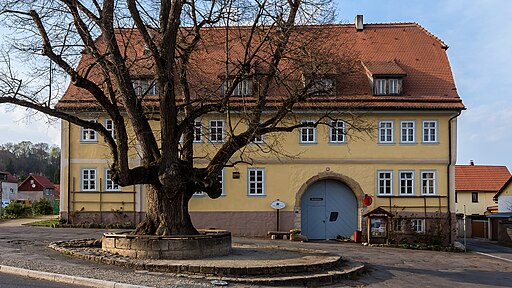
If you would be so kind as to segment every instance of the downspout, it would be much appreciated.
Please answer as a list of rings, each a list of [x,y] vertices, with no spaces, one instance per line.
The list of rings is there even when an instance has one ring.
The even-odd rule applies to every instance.
[[[447,167],[447,194],[448,208],[449,230],[449,242],[451,245],[452,241],[452,224],[451,211],[450,184],[450,167],[452,164],[452,121],[456,118],[461,115],[461,111],[459,110],[456,115],[455,115],[449,119],[448,123],[449,141],[449,161]]]
[[[71,148],[70,142],[71,138],[71,124],[68,120],[68,139],[67,143],[68,149],[67,149],[68,154],[67,177],[67,187],[68,191],[67,198],[67,222],[65,223],[69,223],[70,219],[70,203],[71,191],[70,187],[71,183],[71,165],[70,167],[71,161],[71,152],[70,148]]]

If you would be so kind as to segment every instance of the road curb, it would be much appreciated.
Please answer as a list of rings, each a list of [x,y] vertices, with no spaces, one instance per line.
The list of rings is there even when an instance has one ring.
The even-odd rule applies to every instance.
[[[129,284],[110,281],[96,279],[83,277],[73,276],[61,274],[39,271],[26,269],[12,266],[0,265],[0,272],[10,274],[33,278],[43,280],[55,282],[85,286],[89,287],[122,288],[152,288],[147,286],[133,285]]]

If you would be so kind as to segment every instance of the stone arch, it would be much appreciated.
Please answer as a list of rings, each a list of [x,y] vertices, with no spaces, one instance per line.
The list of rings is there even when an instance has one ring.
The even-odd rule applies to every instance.
[[[294,207],[294,228],[301,229],[301,204],[302,198],[304,194],[313,183],[323,180],[335,180],[345,184],[351,189],[355,196],[357,200],[357,206],[360,211],[365,207],[363,203],[365,193],[363,191],[359,183],[350,177],[342,174],[329,171],[319,173],[318,175],[312,177],[305,182],[300,188],[296,194],[295,202]]]

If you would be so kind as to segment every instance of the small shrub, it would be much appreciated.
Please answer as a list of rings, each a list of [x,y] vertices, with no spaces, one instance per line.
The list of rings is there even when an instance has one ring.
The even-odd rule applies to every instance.
[[[5,218],[9,218],[13,219],[14,218],[18,218],[25,214],[26,210],[26,208],[21,204],[14,201],[10,203],[3,209],[3,211]]]
[[[51,204],[48,200],[44,199],[40,199],[39,201],[35,201],[33,205],[33,214],[36,215],[48,215],[53,213],[53,208]]]

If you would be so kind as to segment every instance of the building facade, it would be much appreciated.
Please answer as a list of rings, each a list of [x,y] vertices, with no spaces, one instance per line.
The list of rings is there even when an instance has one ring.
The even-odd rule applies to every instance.
[[[236,235],[264,236],[268,231],[298,229],[310,239],[332,239],[340,236],[349,238],[355,230],[367,231],[365,213],[379,207],[395,215],[389,224],[388,236],[398,238],[412,234],[422,236],[437,234],[446,242],[453,239],[455,212],[455,173],[457,118],[464,106],[457,93],[446,52],[448,46],[416,23],[369,24],[357,28],[352,25],[329,25],[314,28],[326,30],[334,36],[327,41],[350,42],[349,47],[357,58],[354,70],[348,74],[322,80],[334,89],[329,95],[320,95],[306,105],[300,106],[286,121],[298,123],[315,122],[329,113],[330,120],[315,127],[304,127],[289,133],[263,135],[243,151],[251,156],[253,165],[242,164],[224,168],[219,178],[223,186],[222,196],[212,200],[200,192],[196,193],[189,205],[193,222],[197,228],[227,229]],[[61,216],[73,222],[139,222],[144,215],[146,205],[144,186],[120,187],[111,180],[109,169],[109,151],[105,142],[96,132],[62,121]],[[236,123],[236,115],[209,114],[195,120],[194,151],[198,156],[197,165],[206,165],[206,156],[221,145],[231,123]],[[76,112],[81,118],[101,123],[112,132],[115,128],[110,119],[100,110],[82,108],[80,91],[70,87],[58,105],[59,109]],[[256,84],[241,82],[237,88],[241,94],[251,94]],[[279,210],[279,224],[276,211],[270,204],[276,200],[284,202],[285,207]],[[135,142],[130,160],[133,165],[140,163]],[[382,233],[382,227],[378,223],[368,231]],[[155,120],[151,125],[157,132],[159,123]]]

